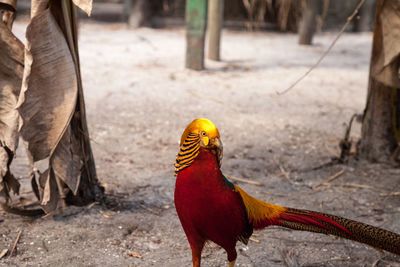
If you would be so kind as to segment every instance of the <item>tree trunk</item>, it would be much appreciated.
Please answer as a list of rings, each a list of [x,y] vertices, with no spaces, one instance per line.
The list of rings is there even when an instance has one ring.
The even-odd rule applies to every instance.
[[[125,6],[128,8],[125,8],[130,12],[128,16],[128,23],[129,27],[133,28],[137,28],[150,25],[151,9],[150,0],[125,0]]]
[[[204,49],[205,35],[207,19],[207,0],[186,0],[186,45],[187,43],[186,52],[186,68],[197,70],[202,70],[204,67]]]
[[[373,20],[373,16],[375,5],[376,0],[366,0],[366,1],[359,11],[358,18],[354,23],[354,31],[357,32],[366,32],[371,31],[372,27]]]
[[[313,35],[314,35],[317,23],[317,16],[321,8],[322,2],[321,0],[307,0],[306,2],[306,6],[303,12],[301,20],[299,24],[299,44],[307,45],[311,45],[312,43]]]
[[[400,46],[395,44],[400,42],[400,40],[395,41],[397,35],[391,35],[392,28],[387,36],[382,33],[388,31],[386,27],[395,21],[400,22],[399,16],[393,10],[394,5],[400,6],[395,0],[378,0],[376,10],[369,79],[367,102],[363,118],[361,138],[358,151],[359,157],[376,162],[387,162],[396,149],[398,140],[396,138],[398,123],[397,123],[400,104],[397,99],[399,84],[398,69],[400,62],[399,58]],[[388,52],[393,56],[389,58],[386,52]],[[390,63],[384,64],[388,57]],[[382,11],[386,11],[382,17]],[[387,47],[391,48],[389,51]]]
[[[208,11],[208,28],[209,36],[208,57],[209,59],[219,61],[220,59],[220,42],[221,30],[223,26],[223,13],[224,0],[209,0]]]

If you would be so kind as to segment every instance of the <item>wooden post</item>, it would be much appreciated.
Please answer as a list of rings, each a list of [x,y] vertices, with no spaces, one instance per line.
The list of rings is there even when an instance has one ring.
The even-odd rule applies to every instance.
[[[204,47],[205,35],[207,20],[207,0],[186,0],[186,45],[187,43],[186,52],[186,68],[197,70],[202,70],[204,67]]]
[[[311,45],[317,22],[317,16],[320,10],[322,2],[322,0],[306,0],[306,6],[302,13],[302,17],[299,26],[299,44],[310,45]]]
[[[208,59],[219,61],[220,59],[220,42],[221,30],[223,26],[224,1],[225,0],[209,0],[208,11],[208,30],[209,34],[208,53]]]

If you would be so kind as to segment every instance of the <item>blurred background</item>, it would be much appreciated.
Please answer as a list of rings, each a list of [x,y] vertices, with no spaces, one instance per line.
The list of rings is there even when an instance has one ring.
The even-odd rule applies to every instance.
[[[271,30],[285,32],[297,32],[299,20],[306,1],[290,0],[224,0],[224,27],[231,29],[250,30]],[[137,27],[144,26],[158,28],[174,26],[183,26],[185,13],[185,0],[95,0],[93,6],[92,14],[89,19],[112,22],[122,22],[127,23],[132,27]],[[318,19],[317,31],[334,30],[339,30],[359,2],[356,0],[318,0],[313,3],[317,7]],[[375,0],[367,0],[360,11],[361,16],[353,22],[347,31],[368,31],[372,30],[373,18],[375,7]],[[30,6],[30,0],[20,0],[18,3],[18,10],[19,14],[29,14]],[[80,18],[87,18],[87,16],[80,12]]]

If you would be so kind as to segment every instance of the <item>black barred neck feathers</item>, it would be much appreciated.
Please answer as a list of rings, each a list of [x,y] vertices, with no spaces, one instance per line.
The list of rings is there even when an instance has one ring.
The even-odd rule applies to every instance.
[[[200,138],[198,134],[190,133],[189,133],[186,138],[181,145],[176,159],[175,166],[175,174],[176,176],[178,172],[191,165],[196,157],[198,156],[200,148]]]
[[[222,144],[219,139],[220,136],[217,128],[209,119],[200,118],[192,121],[186,128],[182,135],[180,145],[180,149],[177,156],[175,164],[175,176],[180,171],[190,166],[198,155],[200,151],[200,147],[206,148],[216,152],[217,157],[219,164],[221,164],[222,158]]]

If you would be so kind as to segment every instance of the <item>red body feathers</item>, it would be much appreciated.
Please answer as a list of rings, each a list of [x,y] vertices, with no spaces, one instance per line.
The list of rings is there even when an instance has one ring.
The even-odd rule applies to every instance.
[[[195,162],[189,167],[179,172],[177,176],[175,192],[175,204],[178,215],[194,254],[200,254],[202,248],[206,240],[210,240],[227,250],[229,260],[233,261],[236,257],[235,245],[238,240],[245,240],[251,235],[246,217],[246,212],[239,194],[233,189],[225,183],[217,162],[215,155],[207,151],[202,150],[197,157]]]

